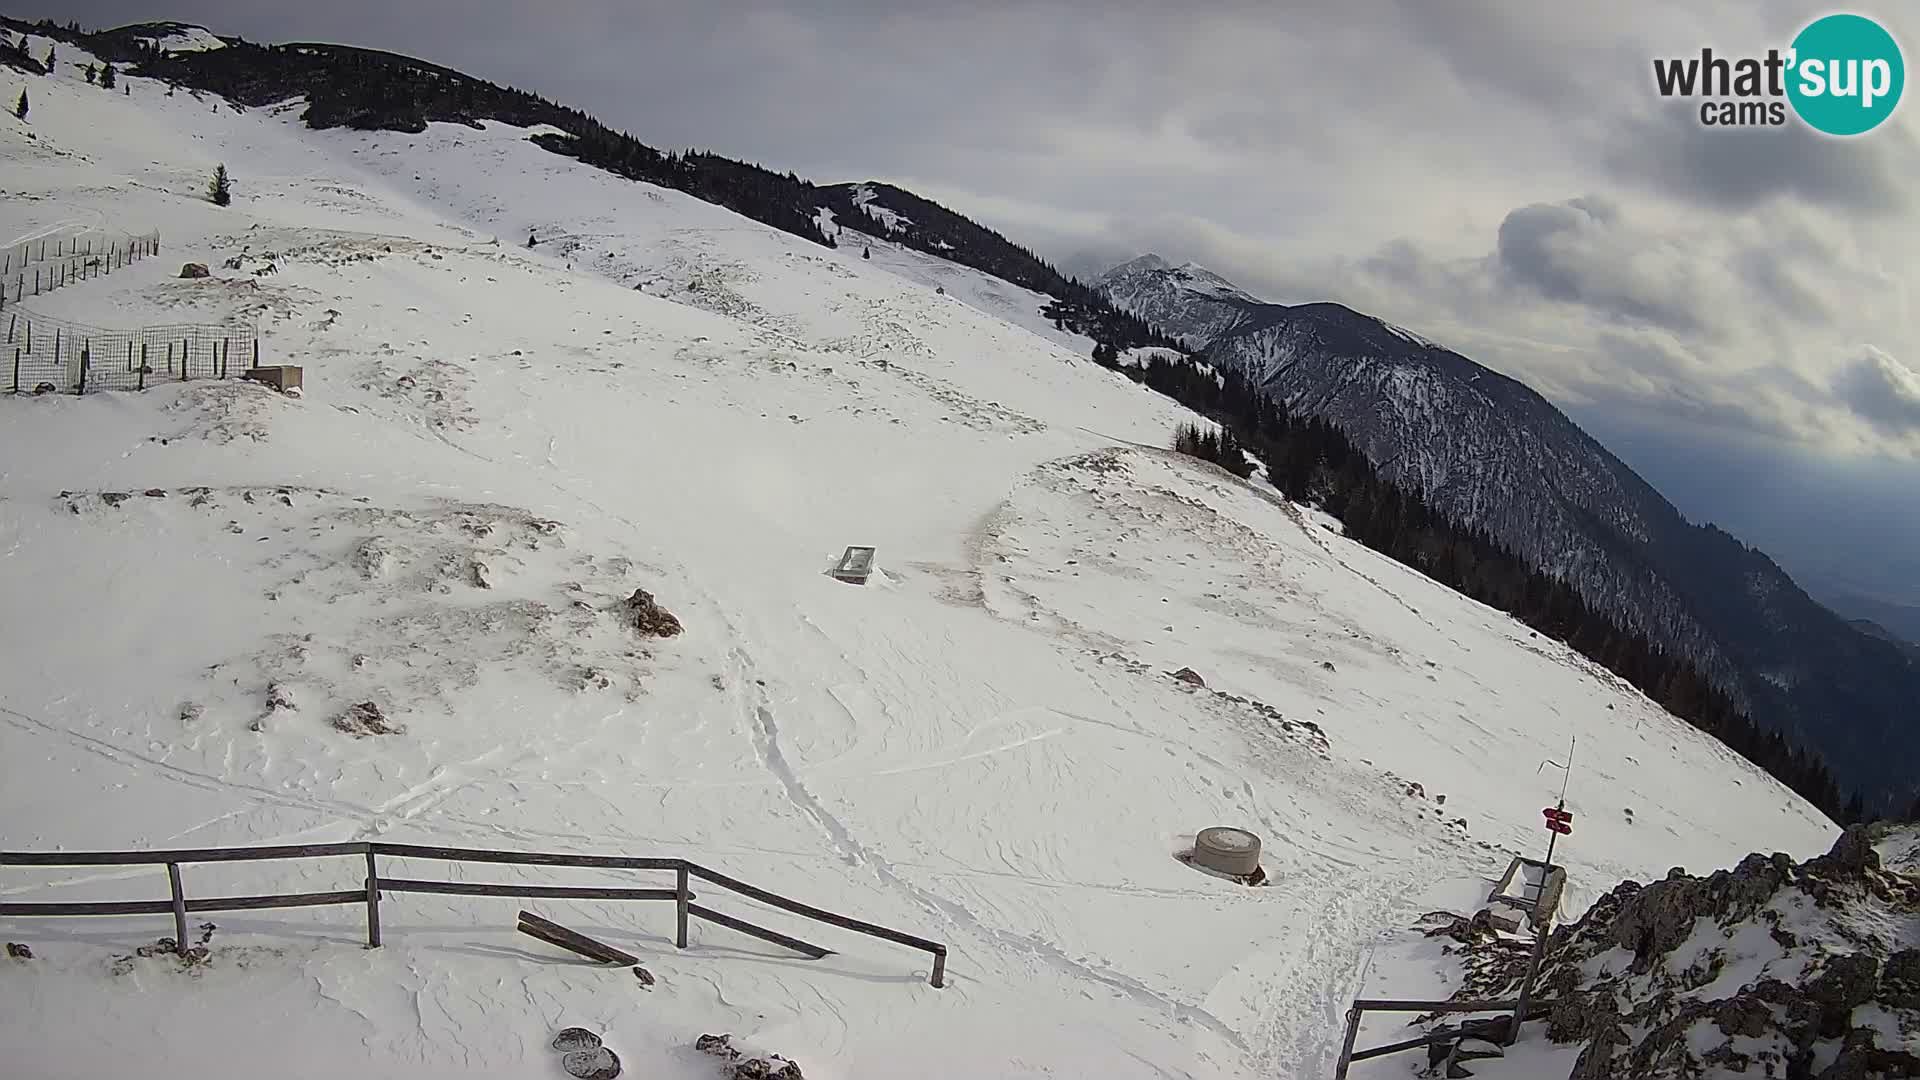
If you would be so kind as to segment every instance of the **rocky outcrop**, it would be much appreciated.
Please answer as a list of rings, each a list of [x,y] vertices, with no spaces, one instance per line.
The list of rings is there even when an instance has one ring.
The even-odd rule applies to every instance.
[[[1543,995],[1552,1002],[1544,1032],[1551,1041],[1581,1045],[1571,1080],[1676,1080],[1682,1078],[1773,1076],[1817,1080],[1920,1077],[1920,1060],[1910,1049],[1920,1037],[1920,951],[1908,946],[1920,937],[1920,879],[1882,869],[1869,830],[1855,826],[1826,854],[1796,865],[1786,854],[1751,855],[1734,868],[1696,878],[1677,868],[1650,885],[1626,881],[1600,899],[1579,922],[1554,932],[1542,970]]]

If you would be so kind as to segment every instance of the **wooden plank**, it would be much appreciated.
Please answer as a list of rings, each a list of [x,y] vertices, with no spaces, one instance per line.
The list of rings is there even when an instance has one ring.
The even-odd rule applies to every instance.
[[[204,912],[323,906],[364,903],[367,894],[364,888],[344,891],[257,896],[222,897],[202,899],[189,899],[184,903],[188,912]]]
[[[1430,1034],[1396,1043],[1373,1047],[1353,1052],[1347,1060],[1352,1063],[1356,1063],[1374,1058],[1430,1045],[1435,1042],[1458,1038],[1460,1033],[1451,1031],[1438,1034]]]
[[[0,865],[29,866],[132,865],[268,860],[364,854],[369,848],[366,841],[326,844],[203,849],[149,850],[110,852],[0,852]]]
[[[689,876],[687,867],[683,863],[676,871],[676,885],[675,894],[677,914],[676,931],[676,947],[682,949],[688,948],[689,913],[688,908],[692,895],[689,889]]]
[[[378,891],[379,880],[375,854],[369,849],[365,856],[366,871],[365,884],[365,893],[367,909],[368,937],[369,948],[376,948],[381,946],[381,930],[378,906],[380,895]]]
[[[832,954],[832,951],[775,931],[769,930],[696,904],[688,904],[688,911],[692,915],[737,931],[797,951],[816,960]]]
[[[220,897],[183,900],[185,912],[223,911],[315,906],[363,902],[367,896],[364,890],[357,889],[350,891],[260,896]],[[172,899],[154,901],[40,903],[0,903],[0,916],[100,916],[173,913],[175,909]]]
[[[517,928],[521,932],[602,963],[633,966],[640,962],[636,957],[523,910],[519,914],[520,923]]]
[[[170,882],[171,902],[176,924],[176,951],[184,956],[188,948],[186,910],[183,886],[178,863],[168,863],[167,868]]]
[[[37,903],[9,902],[0,904],[0,916],[102,916],[171,913],[172,907],[171,900],[153,901]]]
[[[543,898],[634,900],[675,900],[679,894],[676,889],[645,888],[549,886],[435,881],[382,877],[378,879],[380,889],[389,891],[461,895]]]
[[[582,855],[458,848],[375,842],[370,847],[379,855],[447,861],[463,861],[519,865],[544,865],[671,870],[679,868],[683,860],[672,858]]]
[[[789,899],[690,862],[687,867],[691,873],[710,882],[766,904],[825,923],[941,955],[947,952],[945,945],[860,920],[854,919]]]

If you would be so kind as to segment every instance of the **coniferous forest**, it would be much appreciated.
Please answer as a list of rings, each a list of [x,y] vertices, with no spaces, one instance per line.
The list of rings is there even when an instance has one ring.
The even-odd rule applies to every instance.
[[[1456,591],[1509,614],[1540,633],[1562,641],[1640,690],[1654,701],[1771,774],[1835,820],[1848,824],[1864,816],[1860,795],[1845,799],[1827,766],[1817,756],[1788,744],[1778,733],[1765,732],[1691,664],[1671,656],[1587,605],[1569,584],[1540,573],[1481,531],[1463,529],[1429,510],[1419,497],[1382,478],[1336,427],[1318,418],[1298,418],[1236,371],[1217,373],[1200,361],[1153,354],[1126,366],[1103,349],[1096,360],[1220,423],[1220,432],[1204,432],[1190,424],[1175,431],[1172,448],[1216,463],[1243,478],[1252,474],[1240,451],[1262,462],[1269,480],[1291,500],[1319,506],[1342,523],[1348,537],[1421,572]]]

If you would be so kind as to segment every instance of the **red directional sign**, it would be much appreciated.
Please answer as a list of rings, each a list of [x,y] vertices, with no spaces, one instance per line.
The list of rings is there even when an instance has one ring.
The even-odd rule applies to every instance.
[[[1556,833],[1570,835],[1572,830],[1573,813],[1557,808],[1546,808],[1542,811],[1546,821],[1546,829]]]

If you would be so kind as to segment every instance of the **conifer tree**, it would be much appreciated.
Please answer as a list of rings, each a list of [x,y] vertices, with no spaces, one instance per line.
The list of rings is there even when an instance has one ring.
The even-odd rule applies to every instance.
[[[109,62],[101,69],[99,84],[101,88],[109,90],[114,89],[116,85],[116,72],[113,64]]]
[[[98,72],[96,68],[93,64],[89,63],[85,70],[85,75],[86,79],[89,84],[96,84],[98,77]]]
[[[230,179],[224,164],[217,166],[209,185],[209,198],[215,205],[226,206],[231,203],[231,188]]]
[[[27,120],[29,111],[29,103],[27,91],[23,88],[18,99],[15,109],[16,117],[22,120]]]
[[[56,60],[56,51],[54,46],[50,44],[48,50],[44,64],[45,74],[50,75],[54,72]]]

